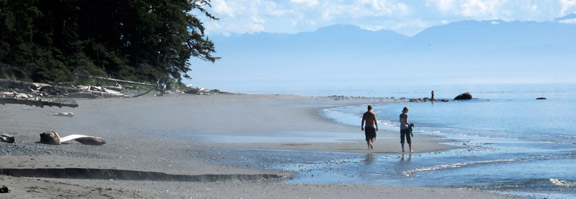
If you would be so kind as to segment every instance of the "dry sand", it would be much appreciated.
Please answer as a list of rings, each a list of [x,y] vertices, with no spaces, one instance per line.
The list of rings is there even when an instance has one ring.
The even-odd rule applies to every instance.
[[[189,175],[204,179],[206,175],[228,178],[233,180],[202,180],[198,182],[177,182],[138,180],[120,180],[70,179],[0,176],[0,186],[5,185],[13,191],[9,193],[1,193],[0,198],[353,198],[508,198],[509,196],[476,191],[442,188],[353,185],[330,185],[282,184],[275,180],[259,180],[270,176],[291,177],[291,172],[262,170],[233,166],[220,154],[221,148],[253,148],[310,151],[326,151],[368,153],[360,127],[337,124],[320,116],[318,111],[323,108],[362,104],[389,103],[390,100],[367,98],[339,99],[306,97],[285,95],[223,95],[207,96],[173,95],[164,97],[145,96],[140,98],[116,99],[78,100],[79,108],[41,108],[18,105],[0,105],[0,132],[15,135],[17,140],[16,144],[0,143],[0,169],[23,169],[28,168],[45,169],[84,168],[107,170],[126,170],[160,172],[176,175]],[[61,136],[72,134],[83,134],[103,137],[108,143],[101,146],[87,146],[75,142],[56,146],[39,144],[39,134],[47,130],[57,131]],[[280,133],[285,137],[298,137],[291,132],[317,132],[339,134],[358,133],[357,138],[328,142],[285,142],[279,141],[258,143],[257,138],[274,138]],[[374,153],[400,153],[396,132],[379,131]],[[429,136],[420,136],[415,143],[415,152],[425,152],[447,150],[450,146],[441,144],[447,140]],[[75,112],[74,117],[51,116],[58,112]],[[216,139],[209,142],[197,140],[205,137]],[[239,180],[247,176],[258,180]],[[218,137],[226,140],[218,142]]]

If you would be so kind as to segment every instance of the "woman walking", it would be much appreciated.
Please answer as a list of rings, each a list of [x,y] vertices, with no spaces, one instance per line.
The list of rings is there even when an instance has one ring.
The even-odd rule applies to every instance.
[[[405,150],[404,145],[405,141],[408,143],[410,152],[411,154],[413,151],[411,145],[410,127],[410,123],[408,121],[408,113],[409,109],[408,107],[404,107],[402,111],[402,114],[400,114],[400,129],[401,135],[400,133],[402,151],[404,154]]]

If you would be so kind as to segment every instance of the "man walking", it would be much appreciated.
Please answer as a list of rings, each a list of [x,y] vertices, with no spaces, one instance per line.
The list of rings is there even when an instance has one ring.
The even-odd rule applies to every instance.
[[[372,110],[372,106],[368,105],[367,109],[369,110],[363,114],[361,128],[365,133],[366,140],[368,147],[369,150],[373,149],[373,145],[376,139],[376,133],[378,130],[378,125],[375,113]]]

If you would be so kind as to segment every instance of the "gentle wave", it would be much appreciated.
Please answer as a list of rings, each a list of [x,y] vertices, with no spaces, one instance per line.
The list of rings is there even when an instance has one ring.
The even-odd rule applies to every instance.
[[[413,173],[428,171],[432,171],[446,169],[457,168],[475,165],[486,164],[502,163],[513,162],[518,162],[526,160],[521,158],[517,158],[515,159],[507,159],[489,160],[479,161],[467,162],[459,163],[444,165],[437,165],[435,166],[416,169],[402,172],[402,174],[408,177],[412,176],[415,174]]]
[[[402,172],[402,174],[408,177],[412,176],[418,172],[433,171],[437,170],[457,168],[469,166],[488,164],[504,163],[519,162],[531,160],[538,160],[559,159],[572,158],[576,157],[576,153],[569,153],[571,154],[557,155],[534,156],[533,157],[517,158],[504,159],[488,160],[477,161],[457,163],[444,165],[439,165],[411,170]]]
[[[554,185],[564,187],[576,187],[576,182],[573,182],[562,180],[551,178],[553,179],[549,179],[550,182]]]
[[[378,120],[378,123],[381,125],[383,125],[390,128],[399,128],[400,124],[400,122],[391,121],[387,120]]]

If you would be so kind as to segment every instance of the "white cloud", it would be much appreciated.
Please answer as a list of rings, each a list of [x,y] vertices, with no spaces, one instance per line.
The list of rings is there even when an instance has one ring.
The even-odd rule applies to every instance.
[[[576,19],[566,19],[565,20],[561,20],[558,22],[562,23],[571,24],[576,24]]]
[[[549,21],[576,12],[576,0],[547,0],[543,1],[533,0],[413,0],[409,1],[397,0],[292,0],[288,1],[268,0],[212,0],[213,6],[210,11],[222,20],[216,21],[205,21],[208,33],[212,34],[270,32],[294,33],[304,31],[313,31],[320,27],[336,24],[350,24],[373,30],[382,29],[388,29],[411,35],[430,26],[465,20],[542,21]]]
[[[448,12],[452,11],[454,8],[454,0],[428,0],[427,3],[435,3],[440,11],[445,13]]]
[[[216,15],[223,15],[231,17],[235,17],[234,10],[232,10],[224,0],[215,0],[213,3],[213,9]]]
[[[461,5],[461,12],[463,16],[468,17],[478,18],[489,19],[495,18],[501,10],[498,9],[499,3],[503,2],[504,1],[492,0],[468,0]]]
[[[565,15],[570,14],[576,12],[576,0],[560,0],[561,6],[560,16],[561,15]]]
[[[552,19],[558,13],[554,12],[560,0],[535,1],[525,0],[443,0],[426,0],[426,4],[428,8],[437,9],[440,14],[444,17],[450,17],[483,20],[488,20],[495,19],[508,21],[519,20],[534,20],[539,21]]]
[[[270,18],[278,17],[279,18],[283,17],[283,10],[277,8],[276,4],[274,2],[266,0],[212,0],[212,7],[210,11],[217,17],[221,19],[217,21],[205,21],[205,24],[208,34],[219,34],[242,33],[251,33],[265,31],[267,26],[267,17]]]
[[[355,17],[374,16],[406,16],[409,12],[409,7],[405,4],[401,2],[397,3],[391,0],[356,0],[358,1],[353,1],[343,9],[347,11],[346,13],[351,15]]]
[[[300,4],[310,7],[314,7],[318,5],[318,0],[290,0],[291,3]]]

